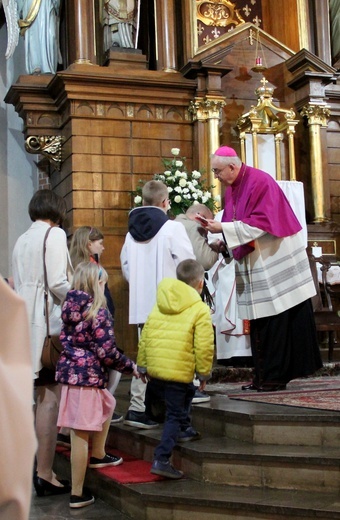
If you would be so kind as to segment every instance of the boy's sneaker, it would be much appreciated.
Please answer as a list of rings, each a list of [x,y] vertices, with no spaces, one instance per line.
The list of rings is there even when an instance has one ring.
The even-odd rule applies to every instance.
[[[117,466],[123,463],[123,459],[120,457],[115,456],[106,454],[102,459],[99,459],[94,457],[90,457],[89,468],[102,468],[108,466]]]
[[[71,494],[69,506],[71,508],[81,508],[92,504],[96,501],[92,495],[85,493],[84,492],[82,496],[72,495]]]
[[[185,431],[181,431],[178,435],[177,438],[177,442],[180,443],[191,441],[198,440],[201,438],[201,434],[192,427],[188,427]]]
[[[145,413],[146,412],[141,412],[130,410],[129,410],[125,418],[124,423],[126,425],[132,426],[143,429],[153,429],[158,427],[159,425],[160,424],[150,419]]]
[[[158,460],[154,460],[151,468],[150,473],[154,474],[173,479],[179,479],[183,477],[183,472],[174,468],[169,461],[165,462],[160,461]]]
[[[204,402],[208,402],[210,401],[210,397],[206,392],[202,392],[197,389],[195,392],[195,394],[192,400],[192,404],[202,403]]]
[[[119,422],[123,421],[123,415],[117,414],[118,413],[113,413],[110,424],[112,424],[119,423]]]

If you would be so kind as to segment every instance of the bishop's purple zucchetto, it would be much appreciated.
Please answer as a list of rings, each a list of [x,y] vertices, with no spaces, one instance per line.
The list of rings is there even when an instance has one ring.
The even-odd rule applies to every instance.
[[[237,157],[237,153],[236,152],[233,148],[226,146],[221,146],[215,151],[214,155],[218,156],[229,157]]]

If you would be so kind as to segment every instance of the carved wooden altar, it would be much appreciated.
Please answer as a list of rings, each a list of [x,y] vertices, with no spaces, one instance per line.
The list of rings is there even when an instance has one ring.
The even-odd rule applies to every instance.
[[[305,0],[275,0],[278,9],[283,10],[280,25],[273,18],[270,0],[245,1],[155,0],[156,26],[143,41],[154,42],[154,50],[112,49],[107,57],[103,55],[100,40],[99,0],[73,0],[65,4],[65,29],[66,43],[65,68],[54,75],[33,76],[21,75],[8,92],[5,102],[13,104],[23,121],[27,151],[38,154],[50,180],[52,188],[65,197],[68,206],[69,232],[81,225],[99,226],[105,236],[105,252],[102,260],[110,275],[110,288],[117,303],[116,329],[118,342],[129,356],[134,354],[136,347],[135,329],[127,324],[128,291],[126,282],[121,277],[119,254],[127,229],[127,214],[133,203],[131,194],[140,178],[147,179],[162,168],[161,157],[169,156],[171,147],[179,147],[189,166],[205,170],[210,177],[210,154],[222,143],[232,146],[241,152],[236,124],[239,117],[257,103],[256,92],[262,75],[253,71],[257,38],[260,34],[262,57],[266,64],[266,78],[273,89],[273,101],[277,107],[293,108],[296,114],[295,136],[296,178],[304,183],[307,210],[313,231],[312,241],[323,236],[337,242],[338,226],[331,221],[340,221],[340,119],[340,96],[339,73],[329,64],[308,51],[299,49],[297,35],[307,13]]]

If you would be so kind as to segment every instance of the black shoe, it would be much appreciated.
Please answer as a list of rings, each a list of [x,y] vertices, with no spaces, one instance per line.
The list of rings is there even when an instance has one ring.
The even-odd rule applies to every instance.
[[[257,389],[258,392],[270,392],[281,391],[286,389],[286,384],[276,384],[272,385],[268,384],[265,384]]]
[[[118,413],[113,413],[110,424],[120,423],[119,422],[123,421],[124,418],[123,415],[117,414]]]
[[[71,448],[71,443],[69,434],[68,436],[60,433],[58,433],[57,438],[57,444],[58,446],[62,446],[67,448]]]
[[[151,420],[145,413],[146,412],[141,412],[130,410],[129,410],[125,418],[124,423],[126,425],[132,426],[143,429],[153,429],[158,427],[160,425],[156,422]]]
[[[253,383],[251,383],[247,385],[244,385],[241,387],[243,391],[254,391],[258,390],[258,387]]]
[[[81,508],[92,504],[96,501],[92,495],[85,493],[82,494],[82,496],[72,495],[71,494],[69,506],[71,508]]]
[[[112,455],[110,455],[106,454],[102,459],[99,459],[94,457],[90,457],[89,468],[102,468],[108,466],[117,466],[123,463],[123,458]]]
[[[39,477],[35,474],[33,478],[33,483],[37,496],[41,497],[45,495],[56,495],[70,493],[71,489],[71,485],[56,486],[49,482]],[[60,481],[61,483],[64,481]]]

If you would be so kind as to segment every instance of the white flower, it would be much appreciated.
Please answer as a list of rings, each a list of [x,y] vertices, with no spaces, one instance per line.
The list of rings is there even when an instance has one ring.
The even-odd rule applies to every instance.
[[[180,148],[171,148],[172,158],[165,158],[162,160],[165,172],[159,174],[155,174],[153,178],[162,182],[166,185],[169,199],[171,203],[171,215],[175,216],[186,211],[189,206],[194,203],[202,203],[207,205],[210,209],[214,210],[216,202],[219,198],[214,199],[213,194],[209,191],[213,186],[207,187],[206,180],[202,179],[202,174],[199,170],[187,171],[185,166],[186,158],[180,156]],[[141,180],[134,196],[135,205],[138,206],[142,205],[142,187],[146,180]]]
[[[195,200],[194,199],[193,205],[199,204],[199,201]]]
[[[221,200],[221,196],[218,194],[214,196],[214,199],[218,204]]]

